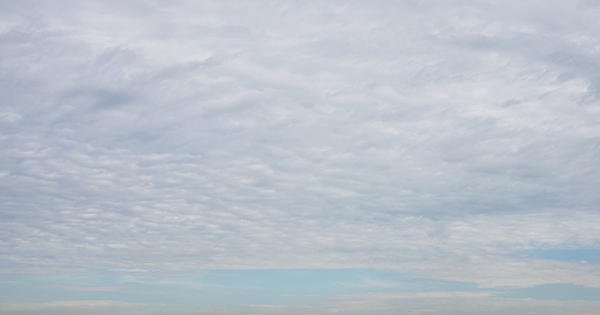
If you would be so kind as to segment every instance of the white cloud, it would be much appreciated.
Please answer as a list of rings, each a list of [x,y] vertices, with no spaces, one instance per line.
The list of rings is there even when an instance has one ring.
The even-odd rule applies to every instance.
[[[196,309],[195,314],[245,314],[249,312],[256,314],[337,314],[341,313],[348,314],[395,314],[399,313],[406,314],[489,314],[526,313],[558,315],[563,314],[584,314],[588,315],[596,314],[600,303],[593,301],[557,301],[549,300],[539,301],[528,299],[502,299],[479,296],[475,297],[470,294],[466,294],[462,297],[456,295],[451,298],[446,297],[432,298],[422,298],[416,297],[400,302],[396,301],[392,302],[380,298],[364,299],[353,297],[346,300],[335,300],[323,307],[307,306],[285,307],[271,307],[265,306],[252,308],[252,310],[231,308],[205,307]]]
[[[2,312],[29,311],[36,311],[57,308],[63,308],[67,309],[75,308],[82,309],[113,308],[136,307],[145,305],[140,303],[133,303],[117,301],[97,300],[90,301],[56,301],[44,303],[19,303],[21,304],[14,303],[2,303]]]
[[[585,2],[494,2],[461,4],[445,2],[364,3],[358,2],[296,3],[254,2],[243,7],[232,2],[178,2],[172,5],[137,2],[64,2],[50,4],[1,4],[0,94],[4,95],[0,110],[0,207],[0,259],[11,263],[3,270],[8,273],[53,272],[95,265],[114,270],[183,270],[212,268],[379,268],[400,270],[414,275],[473,282],[485,287],[571,282],[592,287],[600,283],[597,268],[580,263],[537,260],[511,255],[538,246],[595,246],[600,242],[600,218],[597,212],[599,112],[598,107],[598,9]]]

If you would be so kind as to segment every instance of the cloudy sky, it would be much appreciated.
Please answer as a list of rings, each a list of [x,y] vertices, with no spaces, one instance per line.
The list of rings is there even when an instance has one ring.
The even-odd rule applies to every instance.
[[[24,1],[0,1],[0,314],[271,314],[596,314],[600,306],[600,7],[595,1],[383,1]]]

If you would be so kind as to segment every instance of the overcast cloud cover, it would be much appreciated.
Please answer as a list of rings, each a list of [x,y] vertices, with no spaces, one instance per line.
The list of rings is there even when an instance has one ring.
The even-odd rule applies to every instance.
[[[123,314],[134,311],[191,314],[398,314],[496,314],[538,312],[542,314],[597,314],[599,299],[547,294],[541,289],[559,285],[589,293],[600,288],[600,211],[600,6],[590,1],[181,1],[0,1],[0,309],[21,314],[80,314],[82,309],[95,314]],[[266,278],[242,270],[355,270],[361,291],[299,292],[320,297],[319,302],[238,301],[204,302],[202,289],[185,301],[127,298],[139,283],[161,290],[215,285],[236,291],[244,283],[229,284],[202,275],[208,272],[242,272],[243,277]],[[415,292],[396,287],[408,279],[428,279],[442,282]],[[54,297],[31,287],[61,288],[72,293]],[[469,284],[472,289],[435,289],[446,283]],[[389,282],[376,270],[407,277]],[[520,288],[538,297],[508,296]],[[96,292],[118,292],[114,296],[92,295]],[[570,250],[563,259],[555,253]]]

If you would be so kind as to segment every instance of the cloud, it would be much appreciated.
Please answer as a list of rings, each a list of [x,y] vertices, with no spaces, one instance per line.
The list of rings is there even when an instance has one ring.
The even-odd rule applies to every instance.
[[[105,286],[101,287],[99,286],[95,286],[93,287],[70,287],[69,290],[76,291],[122,291],[123,289],[124,288],[113,286]]]
[[[384,300],[405,299],[429,299],[452,298],[476,298],[489,297],[498,294],[497,292],[403,292],[401,293],[376,293],[364,294],[362,298],[372,298]],[[346,296],[339,296],[335,298],[354,300],[361,298],[356,295],[350,295]]]
[[[146,270],[158,275],[201,269],[325,268],[363,268],[399,270],[417,276],[472,282],[482,287],[521,286],[566,282],[595,287],[600,283],[598,269],[588,264],[513,256],[515,252],[564,246],[599,246],[598,145],[598,8],[587,2],[443,2],[364,3],[360,2],[292,3],[177,2],[172,4],[62,1],[52,4],[0,3],[0,45],[0,147],[0,257],[4,273],[85,273],[94,268],[125,273]]]
[[[67,310],[72,309],[82,309],[113,308],[136,307],[142,306],[144,304],[115,301],[92,300],[94,301],[57,301],[45,303],[29,303],[15,304],[17,303],[10,304],[2,303],[2,312],[29,311],[37,311],[58,308],[63,308]]]
[[[489,298],[482,294],[475,296],[471,294],[465,294],[460,298],[460,294],[450,295],[428,295],[424,294],[420,297],[416,296],[404,303],[387,303],[375,296],[372,300],[349,299],[348,301],[333,305],[328,309],[328,313],[345,312],[356,314],[369,314],[369,310],[382,314],[393,314],[399,312],[410,314],[479,314],[483,313],[490,314],[503,314],[515,312],[522,312],[550,314],[594,314],[594,307],[598,307],[598,302],[578,301],[539,301],[528,299],[507,299]]]
[[[483,313],[496,315],[517,312],[539,313],[556,315],[563,314],[595,314],[599,302],[579,301],[539,301],[527,299],[501,299],[481,297],[468,298],[463,299],[433,298],[413,299],[403,303],[387,303],[380,300],[373,300],[369,301],[352,299],[336,304],[330,304],[325,308],[319,308],[308,306],[303,306],[280,308],[254,308],[250,311],[257,314],[338,314],[342,312],[346,314],[371,314],[375,312],[379,314],[396,314],[400,311],[404,314],[479,314]],[[194,310],[199,314],[242,314],[249,311],[232,308],[205,308]]]

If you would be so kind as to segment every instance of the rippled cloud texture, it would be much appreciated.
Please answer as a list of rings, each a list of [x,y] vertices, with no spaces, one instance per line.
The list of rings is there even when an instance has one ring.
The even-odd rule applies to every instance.
[[[600,264],[593,261],[527,253],[546,251],[596,251],[600,246],[600,7],[589,1],[181,1],[0,1],[0,294],[0,309],[28,314],[161,312],[187,314],[397,314],[498,314],[539,311],[545,314],[595,314],[599,302],[535,289],[558,285],[588,292],[600,287]],[[318,296],[318,301],[274,299],[255,302],[244,292],[251,284],[201,276],[205,273],[225,272],[230,277],[271,277],[281,269],[314,272],[347,270],[361,290],[293,290],[302,277],[297,278],[271,297],[288,290],[298,296]],[[185,287],[198,294],[182,300],[173,297],[147,298],[158,291]],[[397,287],[408,280],[450,282],[417,290]],[[228,289],[207,302],[205,285]],[[46,286],[68,292],[57,296],[32,289]],[[378,269],[405,277],[388,282]],[[148,295],[130,296],[142,282]],[[268,274],[248,275],[251,270],[273,270]]]

